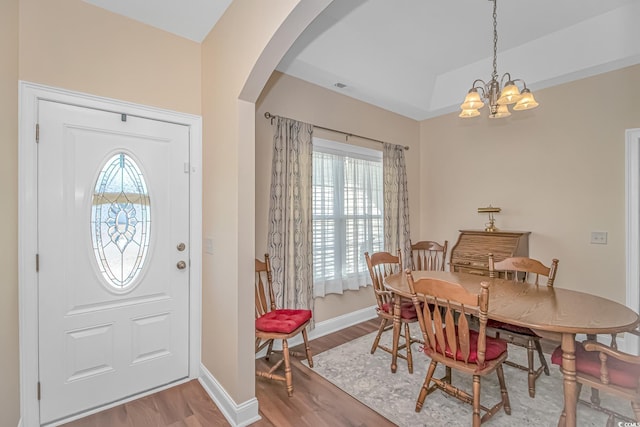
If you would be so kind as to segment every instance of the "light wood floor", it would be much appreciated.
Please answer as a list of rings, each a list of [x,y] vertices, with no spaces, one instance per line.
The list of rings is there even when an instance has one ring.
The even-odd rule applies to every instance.
[[[395,425],[374,411],[359,402],[301,364],[298,360],[294,360],[292,366],[294,385],[294,395],[289,399],[283,383],[256,377],[256,393],[262,419],[253,425],[257,427],[275,427],[366,426],[386,427]],[[229,424],[196,379],[186,383],[67,424],[64,427],[181,427],[229,426]],[[376,330],[379,324],[379,320],[375,319],[311,341],[312,354],[317,354]],[[256,360],[256,367],[266,362],[262,360]],[[294,349],[303,352],[301,348]]]

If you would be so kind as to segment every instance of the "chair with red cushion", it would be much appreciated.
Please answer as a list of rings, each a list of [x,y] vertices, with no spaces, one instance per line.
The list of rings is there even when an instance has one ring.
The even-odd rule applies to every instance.
[[[378,332],[374,340],[371,350],[371,355],[379,348],[393,355],[393,349],[381,344],[380,339],[383,333],[392,328],[395,295],[384,287],[384,278],[391,274],[402,272],[402,261],[399,249],[397,257],[387,252],[380,252],[374,253],[370,256],[368,252],[365,252],[365,257],[371,278],[377,304],[376,312],[381,321]],[[411,350],[411,344],[419,341],[411,337],[410,333],[409,324],[417,322],[417,316],[412,301],[404,298],[401,302],[401,321],[404,326],[404,343],[398,346],[398,350],[405,350],[404,354],[397,352],[396,356],[407,361],[408,369],[409,373],[413,373],[413,362]]]
[[[267,371],[260,371],[256,369],[256,376],[285,382],[289,398],[293,393],[293,387],[290,360],[290,355],[301,357],[305,355],[296,352],[290,351],[287,340],[301,333],[303,337],[307,359],[310,367],[314,366],[308,340],[306,328],[312,317],[312,310],[298,309],[277,309],[274,297],[270,264],[268,254],[265,254],[265,261],[255,259],[255,273],[256,277],[255,284],[255,352],[259,353],[266,345],[267,351],[264,359],[269,360],[273,350],[274,340],[282,340],[282,358]],[[274,373],[284,363],[284,376]]]
[[[581,343],[575,342],[576,379],[578,386],[577,401],[609,415],[607,426],[614,426],[616,418],[632,425],[640,424],[640,357],[619,351],[614,345],[608,346],[593,340],[587,340]],[[630,401],[635,418],[634,420],[609,408],[601,407],[598,393],[593,393],[590,402],[579,398],[582,385],[587,385],[594,391],[602,391],[624,399]],[[552,354],[551,360],[553,364],[562,366],[562,350],[559,345]],[[616,425],[624,425],[622,421]]]
[[[510,343],[527,349],[528,363],[526,367],[507,359],[506,364],[528,372],[528,385],[530,397],[535,397],[535,383],[537,379],[543,372],[548,376],[549,370],[542,348],[539,337],[532,330],[528,328],[501,322],[489,320],[487,326],[494,331],[496,337],[504,337]],[[539,261],[531,258],[521,257],[506,258],[498,262],[494,260],[493,254],[489,254],[489,271],[490,277],[502,277],[513,280],[516,287],[518,282],[528,282],[538,285],[541,277],[546,278],[546,286],[553,286],[558,266],[558,259],[553,259],[550,267],[547,267]],[[534,362],[534,354],[536,350],[540,361],[540,366],[536,369]]]
[[[503,363],[507,358],[507,342],[501,339],[486,336],[487,315],[489,300],[489,282],[481,282],[479,294],[470,293],[461,285],[442,280],[424,277],[414,282],[412,272],[407,269],[406,274],[414,305],[417,311],[420,326],[424,340],[423,351],[431,360],[425,379],[416,403],[416,412],[420,411],[427,395],[436,389],[440,389],[450,395],[473,406],[472,425],[477,426],[486,421],[502,408],[508,414],[512,413],[503,371]],[[501,393],[501,400],[490,408],[480,404],[481,378],[496,371]],[[474,376],[472,394],[453,385],[452,380],[451,369]],[[436,379],[433,375],[439,362],[446,367],[446,373],[444,377]],[[472,330],[470,325],[471,316],[478,318],[478,331]],[[434,305],[434,309],[429,308],[430,303]]]

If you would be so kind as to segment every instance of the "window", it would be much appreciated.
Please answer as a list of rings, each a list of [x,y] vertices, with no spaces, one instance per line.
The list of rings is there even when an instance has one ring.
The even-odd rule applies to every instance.
[[[348,289],[357,289],[370,283],[370,279],[363,252],[375,252],[383,250],[384,231],[383,226],[383,185],[382,152],[375,150],[314,138],[312,190],[313,228],[313,264],[314,296],[323,296],[328,293],[340,293]]]

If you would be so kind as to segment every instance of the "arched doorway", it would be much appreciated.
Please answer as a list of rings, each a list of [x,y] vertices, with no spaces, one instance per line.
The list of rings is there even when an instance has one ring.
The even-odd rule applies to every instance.
[[[205,241],[203,259],[203,298],[202,381],[220,408],[237,425],[246,425],[258,419],[258,403],[255,397],[255,366],[253,350],[253,260],[255,253],[255,103],[277,64],[301,33],[332,0],[313,1],[295,1],[247,5],[234,1],[203,44],[203,237]]]

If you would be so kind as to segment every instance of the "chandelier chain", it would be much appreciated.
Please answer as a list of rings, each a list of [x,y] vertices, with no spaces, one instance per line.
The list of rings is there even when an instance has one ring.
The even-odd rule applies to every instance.
[[[497,68],[498,42],[497,19],[497,0],[489,0],[493,5],[493,69],[490,80],[486,82],[481,79],[474,80],[463,102],[460,106],[461,110],[459,117],[464,118],[476,117],[480,115],[479,109],[485,106],[485,100],[489,107],[489,118],[502,118],[510,116],[511,112],[507,106],[516,104],[511,108],[515,111],[528,110],[539,106],[523,79],[512,79],[511,74],[507,72],[503,74],[501,80],[499,80]],[[522,89],[518,88],[518,84],[522,85]]]
[[[493,68],[492,79],[497,81],[498,77],[497,68],[497,43],[498,39],[497,26],[497,0],[493,0],[494,5],[493,6]]]

